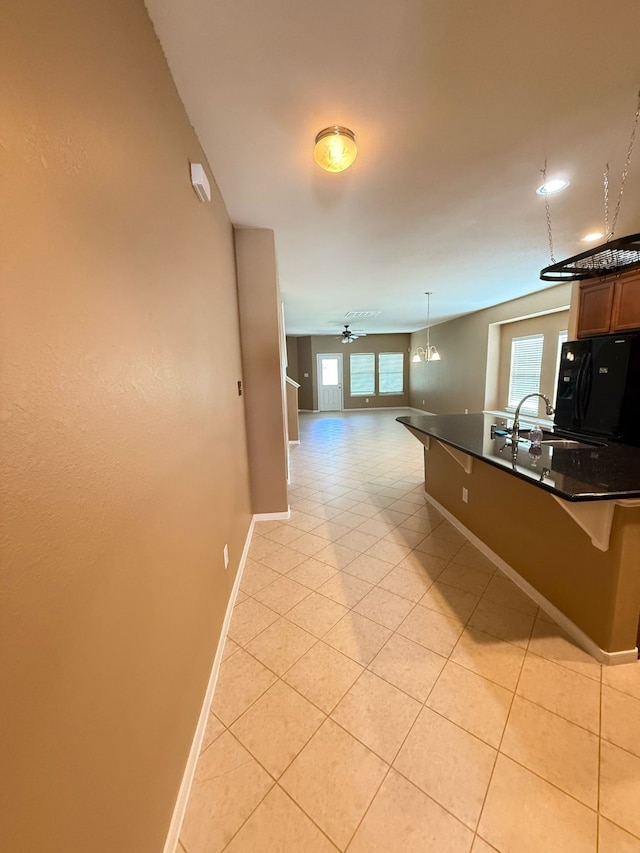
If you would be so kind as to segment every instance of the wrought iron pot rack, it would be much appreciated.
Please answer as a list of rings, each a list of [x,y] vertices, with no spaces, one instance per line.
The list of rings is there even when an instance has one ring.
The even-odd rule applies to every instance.
[[[556,262],[542,269],[540,273],[540,279],[544,281],[561,282],[581,280],[626,272],[640,267],[640,234],[633,234],[628,236],[609,241],[562,261]]]

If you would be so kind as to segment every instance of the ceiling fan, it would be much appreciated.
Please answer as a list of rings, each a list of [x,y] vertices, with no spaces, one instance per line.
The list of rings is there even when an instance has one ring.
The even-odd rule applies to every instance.
[[[360,337],[366,336],[366,333],[360,330],[356,330],[352,331],[349,328],[349,324],[345,324],[344,330],[341,334],[341,338],[340,339],[342,344],[348,344]]]

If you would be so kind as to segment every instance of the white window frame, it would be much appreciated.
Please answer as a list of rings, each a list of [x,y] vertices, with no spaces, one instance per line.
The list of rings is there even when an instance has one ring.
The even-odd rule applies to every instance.
[[[544,345],[544,336],[541,332],[537,334],[514,337],[511,342],[511,356],[507,403],[506,411],[514,411],[520,401],[528,394],[540,393],[540,383]],[[539,400],[532,398],[524,403],[521,409],[522,414],[537,415]]]
[[[559,376],[562,348],[562,344],[568,341],[568,330],[561,330],[558,335],[556,363],[555,375],[552,404],[555,406]]]
[[[404,393],[404,352],[383,352],[378,354],[378,392],[380,396],[391,395],[400,395]],[[393,390],[382,390],[383,378],[388,379],[393,376],[399,376],[399,388],[393,388]],[[399,360],[400,364],[399,371],[396,366],[394,370],[383,369],[383,360],[390,365]],[[384,357],[393,357],[391,359]]]
[[[376,358],[374,353],[350,353],[349,367],[350,371],[350,397],[366,397],[375,396],[375,386]],[[354,377],[364,378],[370,380],[370,384],[365,387],[371,390],[354,390]],[[354,371],[354,364],[359,362],[367,364],[367,369],[366,374],[361,370]]]

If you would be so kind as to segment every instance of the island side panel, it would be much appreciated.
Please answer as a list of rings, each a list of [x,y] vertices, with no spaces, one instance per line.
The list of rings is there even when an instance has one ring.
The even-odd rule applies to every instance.
[[[613,618],[611,639],[612,645],[621,648],[629,630],[636,632],[634,644],[638,645],[639,627],[640,591],[640,509],[622,506],[616,506],[614,522],[618,522],[621,545],[620,567]]]
[[[595,549],[586,533],[573,522],[550,494],[476,459],[469,475],[432,438],[429,450],[425,449],[425,490],[562,612],[601,648],[609,653],[635,648],[640,608],[640,586],[638,579],[637,537],[640,526],[640,509],[616,507],[609,549],[605,552]],[[468,488],[468,504],[462,501],[462,487]]]

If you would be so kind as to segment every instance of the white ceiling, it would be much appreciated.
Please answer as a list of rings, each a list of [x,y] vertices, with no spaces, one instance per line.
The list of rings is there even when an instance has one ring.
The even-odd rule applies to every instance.
[[[340,3],[281,0],[145,0],[183,101],[205,150],[231,218],[235,224],[274,229],[288,334],[326,334],[340,331],[347,311],[381,311],[378,318],[354,321],[353,326],[371,332],[411,331],[425,326],[427,290],[431,291],[431,320],[437,322],[547,287],[539,278],[540,269],[550,263],[544,200],[535,194],[546,158],[548,176],[567,175],[571,188],[551,199],[554,252],[557,261],[587,248],[579,238],[589,230],[603,230],[603,169],[610,163],[612,208],[617,198],[640,88],[640,0],[356,0]],[[360,154],[352,168],[340,175],[322,172],[311,157],[315,133],[330,124],[348,125],[356,134]],[[640,129],[615,235],[640,232]]]

